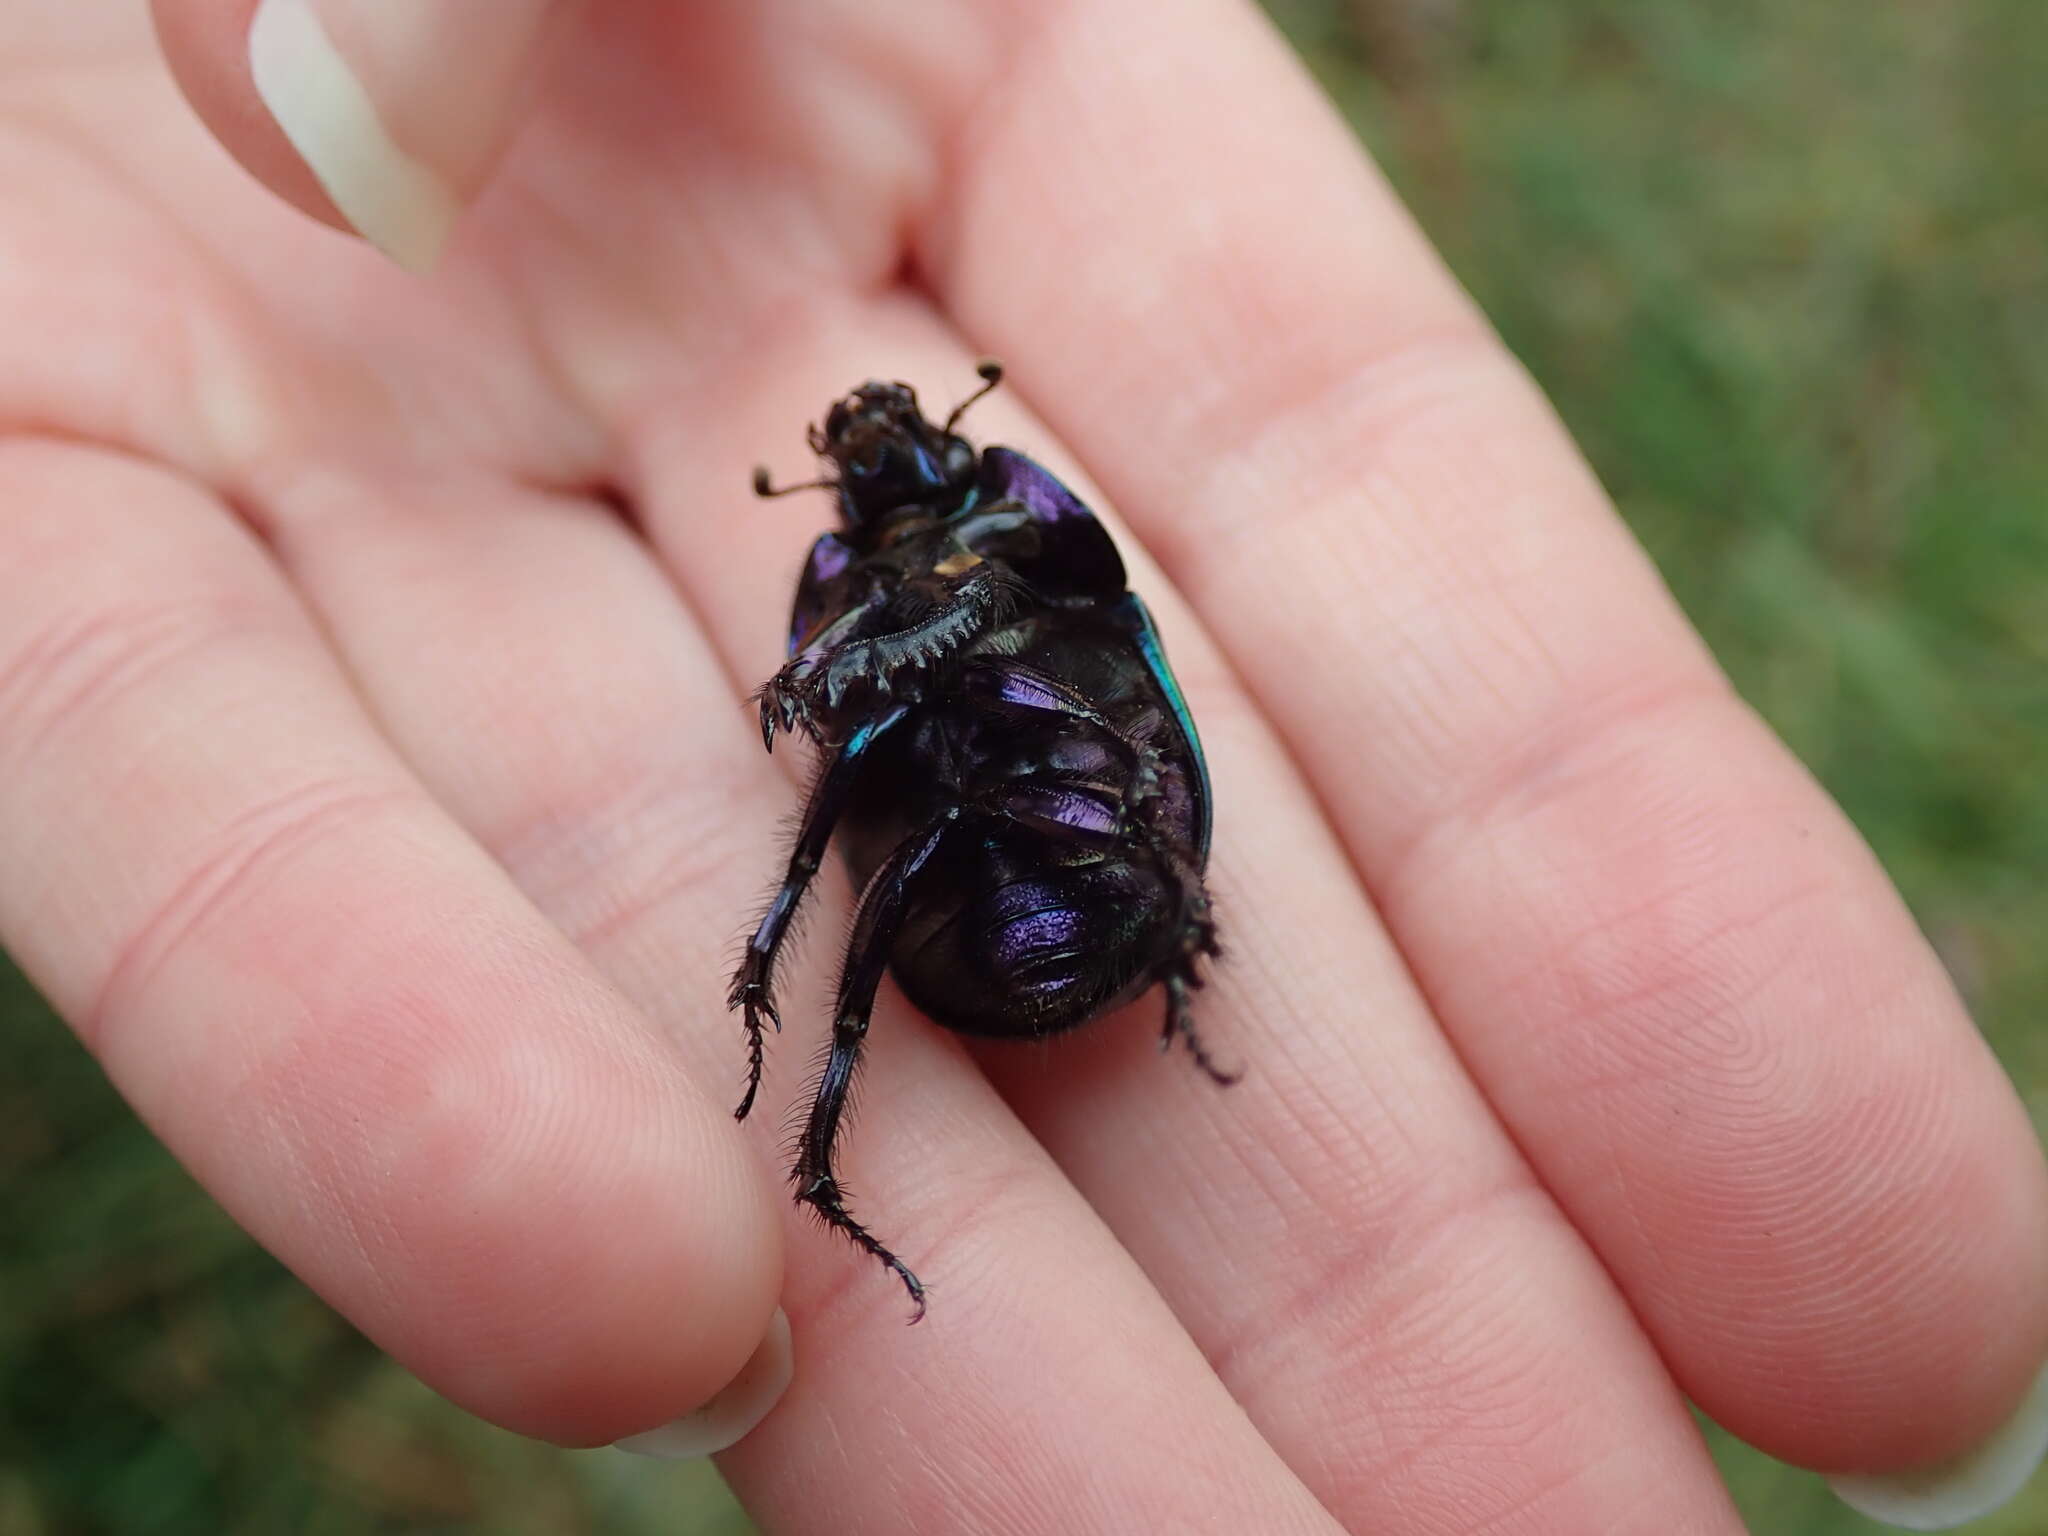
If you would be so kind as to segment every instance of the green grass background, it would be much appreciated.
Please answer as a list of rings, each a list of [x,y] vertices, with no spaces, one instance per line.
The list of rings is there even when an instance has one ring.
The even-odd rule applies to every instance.
[[[2048,795],[2048,271],[2048,7],[2036,0],[1779,0],[1271,0],[1273,10],[1565,418],[1736,681],[1843,802],[1886,861],[2038,1115],[2048,1100]],[[235,1230],[138,1126],[25,984],[0,973],[0,1533],[657,1532],[702,1536],[749,1530],[710,1472],[529,1445],[451,1410],[383,1359]],[[1817,1480],[1719,1440],[1715,1445],[1755,1532],[1831,1536],[1878,1530],[1836,1506]],[[2048,1478],[2016,1507],[1971,1529],[1987,1536],[2048,1532]]]

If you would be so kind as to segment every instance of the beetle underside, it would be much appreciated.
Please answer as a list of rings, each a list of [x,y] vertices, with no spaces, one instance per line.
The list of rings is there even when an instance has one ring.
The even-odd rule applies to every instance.
[[[752,1110],[762,1070],[764,1025],[779,1027],[772,973],[796,910],[836,834],[863,890],[837,992],[830,1049],[791,1171],[798,1199],[898,1275],[922,1317],[926,1290],[913,1272],[849,1213],[833,1167],[833,1152],[883,970],[891,970],[909,998],[940,1024],[967,1034],[1038,1039],[1082,1025],[1158,984],[1167,993],[1163,1045],[1180,1038],[1210,1078],[1230,1082],[1201,1045],[1189,1008],[1198,956],[1218,953],[1204,876],[1210,833],[1209,789],[1199,741],[1144,604],[1125,588],[1123,565],[1103,527],[1063,484],[1023,455],[998,447],[978,453],[952,430],[963,410],[1001,377],[985,363],[985,385],[938,427],[923,417],[907,385],[869,383],[835,406],[811,444],[832,463],[842,525],[816,541],[792,607],[788,662],[759,693],[763,736],[771,751],[777,731],[810,736],[825,756],[782,881],[748,944],[728,997],[746,1022],[750,1069],[738,1117]]]

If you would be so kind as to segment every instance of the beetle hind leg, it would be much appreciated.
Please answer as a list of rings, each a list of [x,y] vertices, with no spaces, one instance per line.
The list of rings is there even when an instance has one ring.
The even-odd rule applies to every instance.
[[[799,1165],[798,1201],[811,1207],[827,1225],[843,1233],[860,1248],[897,1276],[906,1289],[912,1303],[911,1325],[921,1321],[927,1311],[926,1288],[917,1275],[847,1210],[843,1192],[835,1177],[830,1172],[807,1175]]]
[[[1185,860],[1168,855],[1167,863],[1183,889],[1184,915],[1172,958],[1161,968],[1167,1003],[1160,1050],[1170,1050],[1176,1038],[1184,1044],[1198,1069],[1219,1086],[1230,1086],[1241,1079],[1243,1071],[1220,1068],[1206,1048],[1193,1020],[1192,994],[1204,984],[1196,969],[1197,956],[1221,957],[1209,899],[1200,874]]]
[[[846,804],[866,752],[878,738],[904,717],[900,707],[854,733],[835,753],[815,783],[784,876],[757,927],[749,937],[726,999],[729,1009],[741,1010],[748,1048],[748,1081],[734,1118],[745,1121],[755,1103],[764,1065],[764,1029],[770,1024],[779,1032],[782,1024],[772,995],[775,965],[800,904],[822,862],[833,829]]]
[[[957,812],[949,812],[903,843],[869,882],[857,913],[839,988],[830,1046],[811,1109],[798,1140],[799,1153],[791,1174],[797,1199],[897,1276],[913,1302],[913,1324],[925,1313],[925,1288],[916,1275],[849,1212],[833,1164],[833,1155],[878,988],[913,879],[937,851],[956,821]]]
[[[1231,1086],[1241,1080],[1243,1071],[1221,1068],[1209,1053],[1193,1021],[1190,994],[1202,985],[1189,966],[1169,972],[1164,981],[1167,998],[1166,1016],[1161,1038],[1161,1051],[1170,1050],[1176,1038],[1185,1044],[1197,1068],[1218,1086]]]

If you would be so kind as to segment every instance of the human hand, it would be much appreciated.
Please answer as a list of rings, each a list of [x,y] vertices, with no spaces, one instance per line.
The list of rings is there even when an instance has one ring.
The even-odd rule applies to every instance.
[[[849,1182],[935,1291],[928,1322],[903,1330],[900,1293],[859,1256],[800,1227],[787,1238],[796,1377],[781,1405],[723,1464],[765,1524],[789,1529],[1736,1530],[1679,1393],[1769,1451],[1821,1467],[1896,1467],[1955,1452],[2006,1415],[2047,1351],[2041,1163],[2016,1103],[1855,834],[1729,693],[1540,405],[1257,20],[1233,6],[591,7],[554,35],[523,135],[425,283],[275,206],[205,141],[131,21],[49,1],[0,35],[9,117],[0,407],[7,415],[0,932],[160,1132],[237,1216],[397,1357],[478,1413],[570,1444],[610,1440],[695,1408],[767,1331],[783,1250],[771,1148],[730,1128],[740,1031],[722,1010],[724,960],[774,872],[773,823],[792,801],[738,701],[774,667],[790,580],[822,510],[752,503],[748,466],[795,468],[801,423],[867,375],[964,390],[978,351],[1004,356],[1014,382],[972,424],[1110,493],[1136,586],[1160,613],[1218,780],[1215,883],[1231,956],[1202,997],[1204,1032],[1249,1071],[1227,1094],[1151,1051],[1154,998],[1051,1052],[969,1051],[891,1003],[878,1016]],[[541,11],[495,4],[461,55],[358,54],[394,130],[466,189],[482,185],[509,120],[497,106]],[[243,3],[162,4],[168,50],[227,144],[289,197],[326,205],[249,88]],[[835,954],[820,943],[792,975],[767,1097],[789,1102]],[[433,242],[432,183],[361,215],[407,255]]]

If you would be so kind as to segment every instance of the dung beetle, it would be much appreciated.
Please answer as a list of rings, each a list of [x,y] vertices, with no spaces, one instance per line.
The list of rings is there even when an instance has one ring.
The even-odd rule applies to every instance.
[[[975,447],[955,430],[965,410],[1001,381],[1000,364],[981,364],[982,386],[935,426],[904,382],[867,382],[833,405],[807,441],[828,466],[822,479],[777,489],[757,470],[758,496],[822,487],[836,493],[839,526],[814,541],[794,596],[784,665],[757,693],[763,742],[771,752],[778,732],[811,737],[823,758],[784,876],[742,957],[727,1000],[743,1013],[750,1062],[738,1119],[752,1109],[762,1072],[764,1022],[781,1028],[771,989],[779,951],[834,832],[862,893],[839,981],[830,1047],[790,1172],[797,1198],[901,1278],[921,1319],[926,1291],[914,1273],[848,1211],[833,1152],[882,973],[887,967],[911,1002],[944,1027],[973,1036],[1040,1039],[1083,1025],[1160,984],[1166,993],[1162,1049],[1178,1038],[1212,1080],[1232,1082],[1205,1051],[1190,1014],[1198,956],[1219,954],[1204,875],[1211,837],[1211,792],[1198,735],[1144,602],[1127,590],[1123,562],[1103,525],[1059,479],[1015,449]]]

